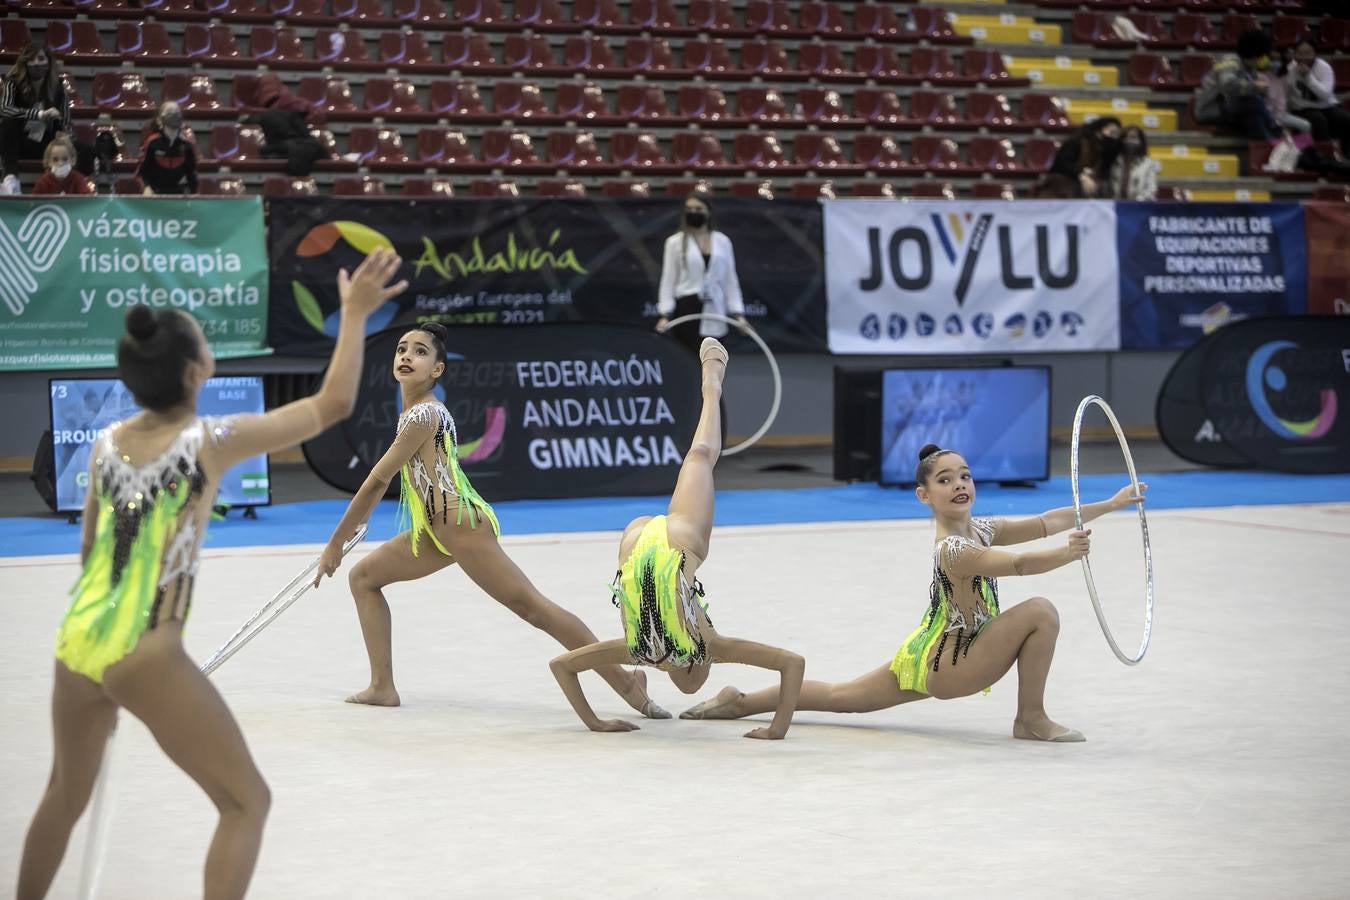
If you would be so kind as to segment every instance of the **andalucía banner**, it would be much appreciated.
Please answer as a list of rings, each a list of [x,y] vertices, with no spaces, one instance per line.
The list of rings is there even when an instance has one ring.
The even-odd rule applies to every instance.
[[[126,309],[139,303],[154,309],[178,309],[197,317],[217,358],[252,356],[269,352],[265,345],[268,284],[261,199],[257,197],[194,199],[135,197],[50,198],[0,201],[0,371],[113,367]]]
[[[269,343],[280,354],[323,356],[330,354],[338,322],[337,270],[354,267],[374,247],[394,247],[406,262],[398,276],[409,279],[411,287],[372,316],[368,331],[435,320],[449,327],[488,325],[528,326],[565,322],[620,324],[649,328],[655,326],[664,241],[678,229],[680,201],[596,199],[446,200],[279,198],[270,202],[270,251],[273,283]],[[717,200],[712,226],[731,240],[748,320],[772,347],[783,350],[825,350],[825,332],[819,208],[815,201]]]

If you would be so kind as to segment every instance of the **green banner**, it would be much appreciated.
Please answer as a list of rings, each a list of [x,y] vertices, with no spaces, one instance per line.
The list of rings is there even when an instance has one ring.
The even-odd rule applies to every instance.
[[[265,355],[268,276],[261,197],[215,198],[92,197],[88,198],[17,198],[0,201],[0,371],[113,367],[126,309],[139,303],[155,309],[176,308],[197,317],[217,358]]]

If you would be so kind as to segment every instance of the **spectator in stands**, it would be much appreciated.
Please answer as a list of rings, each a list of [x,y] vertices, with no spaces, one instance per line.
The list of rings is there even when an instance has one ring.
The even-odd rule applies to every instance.
[[[1310,123],[1313,139],[1317,141],[1334,140],[1339,142],[1342,153],[1350,154],[1350,113],[1340,107],[1334,93],[1334,71],[1327,61],[1319,58],[1311,40],[1305,39],[1296,44],[1294,59],[1286,76],[1287,95],[1290,111]]]
[[[1237,131],[1251,140],[1267,140],[1280,136],[1281,131],[1265,101],[1271,80],[1265,73],[1269,66],[1272,40],[1264,31],[1254,30],[1239,35],[1236,54],[1220,58],[1205,76],[1197,90],[1195,105],[1195,117],[1197,121]]]
[[[1267,106],[1275,123],[1284,130],[1284,134],[1292,139],[1294,134],[1307,135],[1311,130],[1311,123],[1306,119],[1291,113],[1288,108],[1288,98],[1290,91],[1288,83],[1288,76],[1294,64],[1294,48],[1285,48],[1279,51],[1279,66],[1276,72],[1276,77],[1270,81],[1266,96]],[[1311,137],[1306,137],[1305,142],[1311,143]]]
[[[316,162],[328,156],[328,152],[321,142],[311,134],[309,128],[323,123],[322,115],[314,110],[302,99],[291,93],[276,74],[268,73],[259,77],[258,98],[265,111],[259,115],[259,123],[264,133],[263,155],[271,157],[283,157],[287,159],[287,174],[293,177],[309,177]]]
[[[1102,197],[1111,168],[1120,152],[1121,121],[1114,117],[1102,117],[1084,125],[1076,139],[1067,141],[1058,149],[1050,170],[1051,174],[1061,176],[1076,185],[1075,196],[1086,198]]]
[[[659,320],[655,330],[662,332],[668,331],[670,319],[694,313],[708,312],[732,316],[745,325],[743,300],[736,271],[732,242],[724,233],[714,230],[710,196],[697,191],[686,198],[679,230],[665,241],[658,297]],[[671,334],[697,354],[703,336],[723,337],[728,329],[724,323],[709,320],[676,327]]]
[[[147,127],[137,174],[144,185],[143,193],[148,195],[165,194],[195,194],[197,190],[197,155],[195,145],[184,128],[182,112],[177,103],[168,100],[161,106],[157,115]]]
[[[1109,197],[1132,200],[1155,200],[1157,195],[1157,175],[1161,167],[1158,161],[1149,157],[1147,140],[1143,129],[1134,124],[1125,129],[1122,136],[1121,151],[1111,167],[1109,179]]]
[[[0,185],[0,194],[19,194],[19,164],[22,159],[43,159],[48,144],[59,135],[71,135],[70,106],[60,78],[59,64],[44,47],[31,42],[21,52],[0,86],[0,162],[4,175]],[[87,176],[93,173],[93,149],[72,139],[71,144],[76,150],[76,168]]]
[[[93,184],[80,172],[74,169],[76,151],[70,140],[64,136],[58,136],[48,143],[43,160],[46,171],[38,180],[33,189],[33,195],[86,195],[96,193]]]

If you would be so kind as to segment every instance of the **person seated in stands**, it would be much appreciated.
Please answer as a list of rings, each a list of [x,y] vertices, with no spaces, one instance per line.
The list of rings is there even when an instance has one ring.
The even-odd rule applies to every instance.
[[[143,193],[148,195],[165,194],[197,194],[197,152],[190,131],[184,127],[182,112],[177,103],[168,101],[162,104],[157,115],[145,129],[140,162],[136,171],[144,186]]]
[[[260,103],[265,109],[257,118],[264,134],[263,156],[287,159],[287,174],[293,177],[307,177],[312,173],[315,163],[329,155],[326,147],[309,131],[310,127],[322,124],[322,114],[312,109],[306,101],[292,93],[274,73],[260,76],[257,95]]]
[[[1265,99],[1271,82],[1265,71],[1269,68],[1273,40],[1261,30],[1251,30],[1239,36],[1236,55],[1227,55],[1218,59],[1197,90],[1195,101],[1195,118],[1199,122],[1238,132],[1251,140],[1267,140],[1281,136],[1282,130],[1273,117]]]
[[[1050,176],[1059,176],[1073,186],[1071,196],[1082,198],[1093,198],[1107,195],[1106,184],[1111,168],[1120,152],[1121,121],[1114,117],[1101,117],[1084,125],[1076,138],[1065,141],[1057,151],[1050,169]],[[1047,176],[1047,180],[1060,184],[1066,183]],[[1060,196],[1064,191],[1054,191],[1050,196]]]
[[[1161,166],[1159,162],[1148,155],[1147,139],[1142,128],[1133,124],[1123,130],[1121,150],[1111,167],[1107,195],[1114,198],[1133,200],[1155,200],[1157,196],[1157,176]]]
[[[1284,76],[1290,113],[1310,123],[1313,141],[1337,141],[1343,154],[1350,155],[1350,113],[1340,107],[1334,92],[1335,84],[1334,71],[1327,61],[1318,57],[1315,47],[1310,39],[1305,39],[1296,44],[1293,60]]]
[[[44,173],[38,180],[33,189],[33,195],[87,195],[95,193],[95,188],[85,175],[74,168],[76,157],[76,150],[70,139],[62,135],[56,137],[48,144],[44,153]]]
[[[1294,139],[1296,134],[1301,146],[1311,142],[1312,125],[1308,120],[1289,111],[1288,98],[1291,91],[1288,82],[1288,76],[1294,65],[1294,47],[1285,47],[1278,52],[1278,64],[1274,78],[1270,80],[1265,99],[1272,118],[1284,131],[1284,136]]]

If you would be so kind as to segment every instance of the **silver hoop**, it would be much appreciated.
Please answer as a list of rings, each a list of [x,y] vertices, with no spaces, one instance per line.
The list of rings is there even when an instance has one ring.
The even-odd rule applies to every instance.
[[[1142,501],[1136,504],[1140,522],[1145,564],[1145,614],[1142,638],[1136,655],[1130,656],[1123,652],[1112,634],[1098,597],[1088,558],[1084,557],[1081,561],[1087,588],[1100,626],[1110,648],[1122,663],[1132,666],[1140,663],[1148,648],[1152,631],[1154,582],[1147,522]],[[1139,496],[1139,484],[1135,468],[1123,430],[1109,405],[1100,396],[1090,395],[1083,399],[1077,407],[1073,425],[1071,447],[1071,482],[1074,514],[1077,529],[1081,531],[1083,526],[1079,485],[1079,466],[1081,426],[1088,405],[1097,405],[1103,411],[1115,432],[1135,494]]]
[[[781,372],[774,356],[765,342],[751,326],[717,313],[702,312],[688,314],[669,321],[666,329],[693,321],[709,320],[721,322],[739,329],[748,336],[759,346],[769,365],[773,381],[774,392],[770,410],[766,419],[759,429],[739,444],[721,451],[722,456],[734,455],[747,449],[754,444],[769,430],[776,418],[780,407],[782,390]]]

